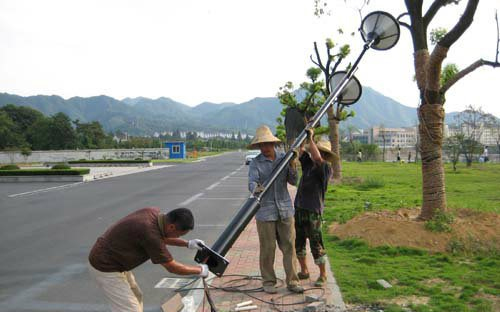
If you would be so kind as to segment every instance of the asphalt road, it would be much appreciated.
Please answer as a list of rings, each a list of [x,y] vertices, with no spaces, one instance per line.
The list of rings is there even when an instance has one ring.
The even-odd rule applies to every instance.
[[[107,311],[104,300],[87,273],[87,255],[97,237],[103,233],[109,225],[136,209],[149,206],[158,206],[164,211],[182,206],[190,208],[195,216],[195,229],[184,238],[202,238],[210,245],[215,241],[247,197],[247,167],[243,163],[245,154],[235,152],[212,157],[196,163],[178,164],[162,169],[84,183],[44,183],[0,184],[0,311]],[[173,295],[173,290],[153,288],[163,277],[175,277],[158,265],[154,265],[149,261],[133,271],[144,294],[145,311],[160,311],[160,305]],[[185,248],[169,247],[176,260],[193,264],[194,252]]]

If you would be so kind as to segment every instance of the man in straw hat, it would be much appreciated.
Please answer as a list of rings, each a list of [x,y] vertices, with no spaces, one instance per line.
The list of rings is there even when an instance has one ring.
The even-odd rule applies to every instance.
[[[293,164],[282,171],[278,177],[261,199],[260,208],[255,215],[260,247],[260,268],[264,291],[268,293],[277,293],[276,286],[277,280],[274,268],[276,241],[283,254],[283,261],[286,277],[287,290],[301,294],[304,290],[300,285],[295,266],[295,245],[294,210],[287,187],[287,182],[293,185],[297,184],[297,170]],[[249,147],[254,149],[259,148],[261,152],[250,164],[249,171],[249,191],[255,194],[263,191],[262,185],[286,154],[276,149],[276,144],[281,141],[273,135],[269,127],[262,125],[256,130],[256,134]]]
[[[299,150],[299,159],[302,169],[302,175],[295,200],[295,224],[296,234],[295,247],[301,270],[298,274],[299,279],[309,279],[309,273],[306,261],[306,240],[309,239],[310,247],[314,260],[315,264],[319,266],[320,274],[314,285],[317,287],[323,287],[326,282],[326,271],[325,266],[326,260],[326,253],[323,242],[321,228],[325,194],[332,171],[329,164],[333,159],[333,155],[330,142],[326,140],[321,140],[317,143],[314,142],[314,129],[308,130],[308,145],[305,153],[302,145]]]

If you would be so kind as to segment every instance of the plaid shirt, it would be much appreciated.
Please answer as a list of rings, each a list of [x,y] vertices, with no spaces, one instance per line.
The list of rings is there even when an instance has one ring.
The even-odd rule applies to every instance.
[[[293,185],[297,184],[297,170],[293,170],[288,164],[284,170],[280,173],[275,181],[269,188],[265,195],[261,198],[260,207],[255,216],[258,221],[276,221],[279,219],[286,219],[294,216],[294,209],[287,187],[287,182]],[[250,163],[248,185],[249,191],[253,192],[255,188],[258,184],[263,185],[279,162],[286,154],[275,149],[276,157],[274,161],[265,157],[263,154],[260,154]]]

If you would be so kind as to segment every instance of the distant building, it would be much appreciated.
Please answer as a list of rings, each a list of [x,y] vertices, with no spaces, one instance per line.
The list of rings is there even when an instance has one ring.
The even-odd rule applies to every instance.
[[[455,125],[446,125],[444,134],[446,138],[447,137],[455,136],[455,135],[463,133],[467,137],[473,138],[477,141],[486,146],[494,146],[500,138],[500,129],[493,127],[487,127],[484,123],[480,123],[478,127],[475,129],[465,124],[460,128]]]
[[[399,128],[392,128],[374,127],[370,129],[370,137],[371,139],[370,144],[375,144],[382,148],[385,144],[385,147],[412,147],[416,145],[417,139],[417,127]]]

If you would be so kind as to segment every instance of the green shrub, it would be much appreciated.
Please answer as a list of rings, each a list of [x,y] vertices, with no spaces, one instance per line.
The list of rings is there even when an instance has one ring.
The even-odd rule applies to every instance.
[[[437,211],[434,217],[430,220],[425,223],[425,228],[430,231],[435,232],[450,232],[451,230],[451,224],[453,223],[454,219],[453,215],[450,213],[446,213],[441,211]]]
[[[55,164],[57,165],[53,165],[51,168],[51,169],[58,170],[66,169],[70,169],[72,168],[68,165],[64,164]]]
[[[26,176],[55,175],[84,175],[89,173],[91,169],[85,168],[79,168],[77,169],[58,169],[54,170],[50,169],[32,169],[18,170],[4,171],[0,171],[0,176]]]
[[[19,166],[12,164],[8,165],[5,165],[0,167],[0,170],[19,170],[20,168]]]
[[[369,177],[356,187],[356,188],[360,190],[368,190],[372,189],[381,188],[385,186],[385,182],[382,178],[378,177]]]
[[[97,164],[102,163],[148,163],[151,161],[147,160],[140,160],[142,159],[136,160],[125,159],[121,160],[116,160],[110,159],[104,160],[100,159],[102,160],[80,160],[68,161],[69,164],[80,164],[93,163]]]

